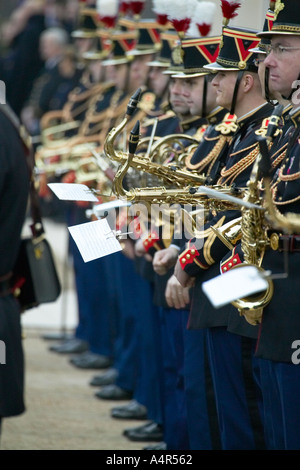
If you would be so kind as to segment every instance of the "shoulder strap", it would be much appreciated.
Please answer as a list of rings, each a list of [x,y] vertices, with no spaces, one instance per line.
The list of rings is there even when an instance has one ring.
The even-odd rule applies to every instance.
[[[16,129],[25,149],[26,159],[27,164],[29,172],[29,176],[30,186],[29,190],[30,204],[31,216],[33,222],[31,226],[32,233],[34,237],[40,236],[44,233],[44,229],[42,221],[38,194],[35,187],[34,172],[35,163],[33,147],[31,142],[31,138],[17,116],[8,104],[1,104],[0,110],[9,120]]]

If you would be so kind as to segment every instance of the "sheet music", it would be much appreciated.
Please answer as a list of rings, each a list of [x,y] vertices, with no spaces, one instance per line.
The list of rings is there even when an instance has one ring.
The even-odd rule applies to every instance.
[[[81,201],[85,201],[98,202],[98,199],[86,185],[79,183],[49,183],[48,186],[60,200]]]
[[[68,229],[78,248],[85,263],[122,250],[122,248],[114,233],[111,229],[106,219],[103,219],[68,227]]]
[[[233,269],[210,280],[203,283],[202,285],[202,289],[207,296],[214,307],[217,308],[221,307],[237,299],[265,290],[268,286],[268,282],[259,270],[254,266],[245,266]]]

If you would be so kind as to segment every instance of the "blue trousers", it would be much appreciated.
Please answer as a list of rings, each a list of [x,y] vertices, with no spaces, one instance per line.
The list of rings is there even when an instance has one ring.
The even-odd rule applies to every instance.
[[[119,281],[119,274],[118,261],[120,254],[117,253],[85,263],[71,235],[69,241],[69,250],[73,258],[75,282],[78,307],[78,322],[75,333],[76,337],[88,342],[90,351],[96,354],[104,355],[113,358],[115,354],[115,342],[119,326],[119,312],[120,306],[118,296],[119,289],[118,285]],[[87,222],[84,210],[74,204],[69,206],[66,215],[67,226],[70,226]]]
[[[221,445],[223,450],[248,450],[265,449],[265,440],[263,430],[263,412],[261,390],[260,368],[258,359],[254,357],[255,340],[247,338],[228,332],[225,327],[207,328],[208,351],[212,374],[220,432]]]
[[[189,445],[186,411],[186,405],[184,385],[184,342],[183,319],[188,312],[171,308],[160,308],[163,372],[162,377],[164,420],[164,441],[166,442],[168,450],[189,450]]]
[[[262,383],[262,391],[263,395],[264,411],[267,418],[265,424],[267,436],[271,436],[272,448],[276,450],[300,450],[300,409],[299,405],[300,389],[300,369],[299,365],[290,363],[277,362],[260,359],[260,365],[264,374],[266,379]]]
[[[139,311],[140,314],[138,326],[138,338],[139,336],[138,351],[139,363],[137,384],[134,397],[137,401],[147,407],[148,415],[149,420],[159,424],[163,424],[163,397],[162,384],[161,380],[163,371],[161,340],[161,327],[159,315],[159,309],[153,304],[153,286],[151,282],[142,278],[142,284],[143,288],[141,298],[141,307]]]
[[[205,329],[190,330],[186,327],[189,314],[187,313],[183,315],[184,341],[184,377],[186,401],[187,421],[190,450],[215,450],[220,449],[220,441],[215,400],[207,354],[206,337]]]
[[[115,341],[118,334],[120,310],[118,294],[118,253],[91,261],[87,263],[82,262],[80,253],[76,253],[77,247],[74,247],[73,253],[75,276],[79,315],[79,322],[76,336],[88,341],[90,351],[96,354],[104,355],[113,358],[115,354]]]
[[[121,254],[119,261],[120,282],[119,285],[119,297],[121,309],[119,334],[116,344],[116,356],[115,367],[118,371],[118,377],[115,384],[126,390],[133,392],[136,387],[138,368],[138,344],[139,340],[138,331],[138,326],[142,313],[141,296],[143,295],[142,288],[142,280],[136,271],[132,260]]]

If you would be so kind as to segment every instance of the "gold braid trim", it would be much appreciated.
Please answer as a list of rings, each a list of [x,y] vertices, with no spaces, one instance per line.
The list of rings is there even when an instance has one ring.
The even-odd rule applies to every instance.
[[[206,266],[204,265],[196,259],[194,259],[194,263],[201,268],[201,269],[206,270],[210,267],[208,266]]]
[[[208,237],[206,242],[204,244],[204,249],[203,251],[204,257],[208,265],[211,265],[215,263],[215,260],[212,258],[211,253],[211,247],[216,239],[216,235],[211,229]],[[222,226],[224,222],[225,218],[225,216],[223,216],[214,226],[214,228],[218,228]]]
[[[273,187],[271,187],[272,192],[272,196],[273,202],[276,206],[283,206],[292,203],[297,202],[299,199],[300,201],[300,195],[290,200],[286,201],[282,201],[282,202],[274,200],[276,199],[277,191],[278,189],[276,185],[274,183]],[[277,183],[278,185],[278,182]]]
[[[185,161],[185,165],[188,169],[192,170],[196,169],[200,171],[204,169],[209,163],[211,163],[209,168],[206,174],[209,174],[213,165],[227,142],[230,140],[227,136],[219,136],[211,139],[204,137],[205,141],[210,141],[217,140],[217,143],[205,158],[196,164],[191,164],[191,160],[194,154],[192,153],[186,157]]]
[[[292,174],[290,175],[283,175],[283,168],[281,168],[278,175],[280,180],[286,182],[288,181],[292,181],[300,178],[300,171]]]
[[[219,179],[217,184],[225,184],[230,182],[230,185],[236,178],[236,177],[252,164],[253,164],[259,153],[259,146],[256,144],[253,145],[236,153],[231,154],[230,157],[234,156],[243,151],[243,152],[252,148],[255,147],[252,151],[239,161],[227,170],[225,166],[221,171],[221,176]]]
[[[272,157],[275,159],[273,159],[272,163],[272,167],[275,168],[279,165],[278,164],[282,162],[286,154],[287,147],[288,143],[287,142],[284,146],[275,153],[274,154]],[[282,151],[277,157],[276,156],[280,151]],[[275,156],[276,158],[274,158]]]
[[[300,200],[300,195],[299,195],[293,199],[287,201],[281,202],[275,202],[275,205],[278,206],[283,206],[291,203],[298,202],[296,201]]]

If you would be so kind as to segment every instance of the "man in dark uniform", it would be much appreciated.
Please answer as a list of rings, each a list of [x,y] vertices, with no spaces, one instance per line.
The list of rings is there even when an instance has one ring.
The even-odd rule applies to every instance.
[[[254,449],[264,446],[257,400],[248,400],[247,392],[256,392],[251,365],[251,334],[242,341],[238,335],[229,335],[226,329],[228,313],[226,309],[216,312],[205,298],[202,291],[202,283],[218,273],[219,263],[227,249],[217,237],[211,227],[218,228],[228,221],[232,221],[240,215],[239,211],[230,210],[213,213],[196,239],[190,240],[186,248],[181,254],[175,268],[175,275],[184,286],[194,285],[192,304],[189,320],[189,329],[205,328],[207,334],[209,359],[212,372],[220,429],[222,449]],[[218,184],[245,188],[251,172],[252,166],[259,152],[255,131],[261,129],[264,119],[271,115],[273,107],[262,98],[261,89],[256,68],[253,63],[253,54],[248,50],[258,45],[255,32],[240,28],[232,28],[224,27],[220,51],[216,62],[206,67],[217,72],[212,83],[216,88],[218,104],[229,110],[229,115],[224,122],[225,126],[235,125],[237,130],[228,149],[224,167],[221,169]],[[230,388],[230,383],[235,383],[239,398],[235,399]],[[246,392],[244,378],[240,372],[243,368],[250,385]],[[251,414],[247,408],[253,406]]]
[[[1,199],[0,213],[1,217],[0,268],[0,339],[5,347],[5,362],[0,364],[0,428],[2,418],[20,415],[25,411],[24,396],[24,360],[23,355],[19,305],[12,292],[10,280],[20,244],[20,238],[25,218],[29,188],[29,172],[26,161],[25,145],[20,138],[17,121],[12,111],[5,105],[0,106],[0,145],[1,175],[0,181]],[[7,117],[7,114],[14,117]]]
[[[300,326],[299,321],[299,268],[300,256],[299,219],[300,169],[299,158],[300,153],[299,140],[299,104],[295,90],[298,85],[300,71],[299,67],[300,53],[300,18],[298,1],[293,0],[276,2],[275,13],[276,17],[271,32],[261,32],[259,36],[270,38],[272,43],[264,65],[269,69],[270,86],[285,98],[290,100],[293,107],[290,113],[291,126],[288,132],[289,138],[286,156],[281,166],[275,173],[272,180],[273,196],[273,203],[279,212],[278,219],[283,218],[277,225],[271,221],[270,237],[273,241],[272,248],[266,251],[263,262],[263,267],[279,277],[273,279],[274,291],[271,301],[264,309],[256,353],[261,360],[262,370],[268,372],[269,382],[263,386],[264,407],[271,417],[269,432],[274,436],[274,449],[295,450],[300,449],[299,427],[300,419],[298,398],[300,390],[299,347]],[[289,230],[289,213],[295,213],[295,223]],[[266,185],[271,183],[267,177]],[[271,393],[271,400],[266,399]]]
[[[169,378],[169,392],[166,400],[165,439],[169,448],[176,443],[178,449],[213,449],[209,420],[203,411],[206,407],[206,396],[201,394],[199,387],[195,387],[195,382],[205,384],[202,380],[202,362],[197,359],[197,367],[190,354],[196,342],[200,349],[203,341],[202,331],[198,336],[186,331],[186,324],[189,312],[189,298],[188,289],[183,288],[173,274],[173,269],[167,269],[160,263],[161,257],[165,257],[167,252],[174,251],[176,257],[179,253],[181,240],[173,239],[171,245],[165,249],[168,241],[163,239],[153,244],[151,243],[153,236],[151,231],[151,238],[144,241],[147,251],[153,255],[153,265],[156,272],[156,303],[160,306],[162,321],[162,325],[165,329],[165,335],[163,341],[165,348],[164,357],[167,366],[165,375]],[[220,37],[203,37],[182,39],[181,46],[183,53],[183,69],[172,76],[174,81],[181,83],[181,89],[182,95],[187,101],[194,117],[198,116],[198,130],[193,134],[199,136],[200,143],[198,148],[202,148],[204,158],[205,149],[202,143],[209,125],[216,122],[218,113],[222,110],[216,106],[214,89],[212,88],[208,78],[210,74],[202,67],[207,64],[217,56],[219,45]],[[171,291],[177,296],[186,300],[186,304],[179,305],[168,296]],[[196,88],[194,101],[191,92],[194,87]],[[169,371],[173,371],[173,382],[171,376]],[[173,395],[175,399],[170,400]]]
[[[156,359],[153,354],[153,346],[155,339],[153,332],[153,313],[152,292],[147,278],[142,276],[140,267],[135,264],[132,240],[128,239],[124,241],[124,247],[119,266],[122,289],[121,323],[119,343],[119,351],[114,366],[117,371],[117,377],[111,383],[105,384],[107,376],[95,376],[91,385],[104,385],[96,394],[97,398],[115,400],[133,398],[125,407],[116,407],[112,409],[112,416],[119,419],[144,418],[148,415],[150,419],[160,417],[160,409]],[[134,48],[129,50],[125,57],[117,54],[115,48],[112,53],[111,64],[131,61],[128,82],[129,87],[134,83],[142,87],[143,91],[136,113],[141,120],[150,116],[158,114],[159,109],[154,109],[155,96],[148,82],[149,67],[148,62],[154,58],[155,52],[159,50],[160,38],[156,23],[152,21],[142,21],[137,24],[138,38]],[[160,429],[154,430],[156,434],[149,435],[149,440],[161,435]],[[119,213],[119,229],[124,230],[121,220],[123,215]],[[128,178],[126,182],[129,186],[136,183]],[[117,33],[116,36],[122,37],[122,33]]]

